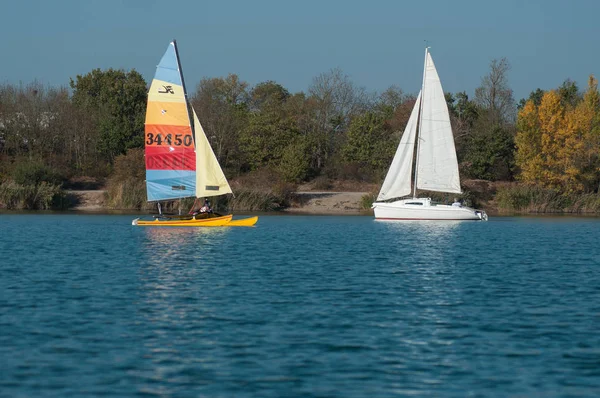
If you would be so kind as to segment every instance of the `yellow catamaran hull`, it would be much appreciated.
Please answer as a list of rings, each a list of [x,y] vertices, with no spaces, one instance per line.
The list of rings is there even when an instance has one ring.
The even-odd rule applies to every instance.
[[[189,219],[166,219],[144,220],[136,219],[132,221],[132,225],[141,226],[155,226],[178,227],[209,227],[232,226],[244,226],[249,227],[255,225],[258,220],[257,216],[244,219],[232,220],[232,215],[223,216],[208,218],[199,218],[193,217]]]
[[[248,227],[253,226],[257,223],[258,219],[258,215],[253,217],[248,217],[250,218],[232,220],[227,224],[224,226],[243,226]]]

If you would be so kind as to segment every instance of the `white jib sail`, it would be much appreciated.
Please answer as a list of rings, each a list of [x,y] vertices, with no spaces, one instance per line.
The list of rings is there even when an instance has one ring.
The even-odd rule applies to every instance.
[[[401,139],[389,170],[387,174],[377,198],[378,201],[401,197],[410,194],[411,188],[412,167],[419,110],[421,93],[420,91]]]
[[[207,197],[221,195],[228,193],[233,193],[224,174],[212,149],[204,131],[194,110],[192,109],[194,121],[196,153],[196,197]]]
[[[447,105],[441,83],[431,56],[427,53],[426,61],[425,86],[423,95],[422,122],[419,139],[420,140],[417,170],[417,188],[427,190],[440,192],[461,193],[459,172],[454,142]]]

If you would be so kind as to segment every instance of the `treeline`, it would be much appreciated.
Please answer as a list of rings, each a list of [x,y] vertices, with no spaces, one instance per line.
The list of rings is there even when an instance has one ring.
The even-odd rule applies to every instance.
[[[242,191],[251,185],[253,189],[279,191],[275,196],[285,196],[294,184],[317,179],[322,182],[344,180],[378,184],[383,179],[415,101],[415,95],[393,86],[382,93],[369,92],[356,84],[338,68],[314,77],[306,92],[292,93],[278,83],[270,81],[251,86],[234,74],[223,77],[203,79],[188,95],[202,123],[214,151],[228,178],[239,181]],[[28,200],[15,187],[29,185],[40,189],[65,186],[88,176],[121,187],[117,191],[124,195],[122,186],[131,185],[126,171],[114,169],[126,164],[133,177],[143,175],[143,162],[139,151],[130,151],[144,146],[144,122],[148,84],[137,71],[97,70],[70,80],[70,88],[47,88],[38,83],[0,86],[0,201],[4,206],[38,208],[52,207],[65,202],[56,196],[42,201]],[[493,60],[472,98],[463,92],[446,95],[452,121],[462,178],[492,181],[519,181],[563,194],[597,193],[600,172],[597,122],[600,115],[596,82],[592,79],[586,93],[580,93],[575,83],[568,80],[556,90],[545,92],[538,89],[517,105],[508,81],[509,62],[505,59]],[[126,206],[139,207],[144,195],[136,193]],[[501,195],[510,197],[506,187]]]

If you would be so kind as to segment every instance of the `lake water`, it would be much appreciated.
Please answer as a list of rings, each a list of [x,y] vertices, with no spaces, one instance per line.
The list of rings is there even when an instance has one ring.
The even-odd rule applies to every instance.
[[[93,215],[0,215],[0,397],[74,396],[257,397],[473,396],[492,397],[600,397],[600,219],[570,218],[493,218],[488,222],[376,222],[370,217],[262,216],[255,228],[171,229],[132,227],[131,216]]]

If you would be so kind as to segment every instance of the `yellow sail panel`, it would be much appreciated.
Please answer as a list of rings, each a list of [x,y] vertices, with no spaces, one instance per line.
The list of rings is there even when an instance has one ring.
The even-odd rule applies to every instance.
[[[185,103],[185,96],[183,86],[165,81],[156,79],[154,79],[151,84],[150,89],[148,93],[148,101],[171,102],[178,102]]]
[[[146,124],[157,125],[188,126],[190,125],[187,111],[185,103],[149,101],[147,106],[146,119]]]
[[[222,170],[200,123],[195,111],[192,109],[194,121],[196,152],[196,197],[207,197],[233,193]]]

